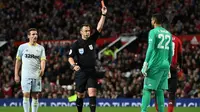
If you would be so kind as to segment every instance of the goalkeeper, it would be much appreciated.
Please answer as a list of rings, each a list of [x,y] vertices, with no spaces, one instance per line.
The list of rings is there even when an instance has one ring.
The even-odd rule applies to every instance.
[[[144,76],[145,76],[144,80],[143,93],[142,99],[141,112],[145,112],[147,111],[147,107],[150,103],[151,97],[151,92],[155,90],[157,102],[158,104],[158,108],[159,112],[164,112],[164,90],[168,89],[168,77],[170,66],[170,64],[172,60],[172,52],[173,54],[172,47],[172,37],[171,33],[162,27],[161,28],[162,18],[161,14],[154,14],[151,18],[151,23],[154,28],[155,29],[150,30],[148,38],[148,48],[146,53],[146,57],[141,71]]]

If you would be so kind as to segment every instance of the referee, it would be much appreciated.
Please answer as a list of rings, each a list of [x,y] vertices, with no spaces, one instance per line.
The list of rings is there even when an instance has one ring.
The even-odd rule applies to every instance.
[[[77,98],[76,103],[78,112],[82,112],[84,94],[86,88],[89,96],[89,100],[90,108],[91,112],[95,112],[96,108],[96,92],[97,80],[95,68],[96,62],[96,52],[95,48],[97,38],[100,36],[100,31],[101,33],[104,24],[107,11],[107,9],[104,5],[101,10],[102,12],[101,17],[99,21],[95,32],[91,35],[91,28],[89,24],[83,24],[80,30],[81,38],[80,38],[75,42],[72,45],[69,52],[69,56],[68,60],[71,65],[72,68],[75,72],[75,80],[76,86]]]

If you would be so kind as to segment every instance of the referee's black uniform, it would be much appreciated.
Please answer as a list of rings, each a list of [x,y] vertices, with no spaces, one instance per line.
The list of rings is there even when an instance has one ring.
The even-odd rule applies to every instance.
[[[96,62],[96,41],[97,39],[100,35],[100,33],[96,30],[94,34],[90,36],[87,40],[82,40],[84,39],[80,38],[75,42],[73,43],[69,52],[69,57],[73,58],[77,64],[79,67],[80,65],[80,70],[75,73],[75,79],[76,87],[76,91],[82,93],[88,88],[96,88],[97,84],[96,72],[95,68]]]

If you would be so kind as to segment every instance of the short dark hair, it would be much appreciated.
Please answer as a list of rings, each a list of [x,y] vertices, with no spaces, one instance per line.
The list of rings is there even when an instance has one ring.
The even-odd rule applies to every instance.
[[[152,17],[154,19],[155,19],[156,24],[162,24],[162,19],[163,21],[162,17],[163,18],[161,14],[159,13],[155,13],[157,14],[153,14]]]
[[[33,31],[37,31],[37,29],[35,28],[29,28],[27,31],[27,35],[30,35],[30,32]]]
[[[82,24],[80,30],[82,30],[82,28],[86,26],[86,27],[90,27],[91,29],[91,25],[89,24]]]

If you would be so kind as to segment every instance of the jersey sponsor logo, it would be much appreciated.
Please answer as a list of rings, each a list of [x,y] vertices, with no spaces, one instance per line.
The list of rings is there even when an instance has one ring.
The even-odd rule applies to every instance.
[[[25,54],[25,58],[35,58],[35,59],[40,57],[38,56],[33,55],[35,54]]]
[[[79,50],[78,48],[79,54],[83,54],[84,53],[84,49],[83,48],[79,48]]]
[[[69,54],[70,56],[72,53],[72,49],[70,49]]]
[[[92,50],[93,50],[93,46],[91,45],[89,45],[89,49]]]

